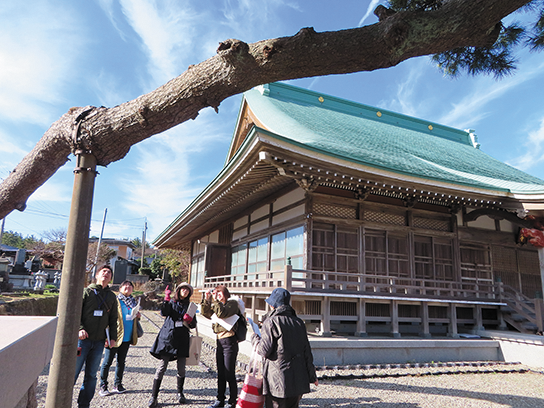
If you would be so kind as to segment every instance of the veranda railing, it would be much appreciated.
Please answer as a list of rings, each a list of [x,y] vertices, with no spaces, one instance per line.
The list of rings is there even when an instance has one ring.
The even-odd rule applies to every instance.
[[[234,292],[257,292],[270,293],[275,287],[283,287],[290,291],[319,294],[338,293],[356,295],[381,295],[442,298],[455,298],[489,300],[498,300],[501,293],[501,282],[494,283],[490,280],[466,280],[456,281],[425,279],[366,274],[361,274],[327,271],[299,270],[286,266],[284,270],[271,271],[233,275],[226,275],[204,278],[204,290],[211,289],[220,284],[224,285]]]

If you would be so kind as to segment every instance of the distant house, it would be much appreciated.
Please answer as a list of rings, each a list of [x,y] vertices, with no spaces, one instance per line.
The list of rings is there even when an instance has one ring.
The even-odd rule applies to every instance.
[[[114,271],[113,283],[116,284],[123,282],[128,274],[134,274],[138,273],[136,265],[133,261],[135,245],[131,242],[127,240],[123,240],[107,238],[102,238],[101,243],[116,251],[116,255],[109,261]],[[93,243],[98,242],[99,238],[89,238],[89,243]],[[102,265],[98,265],[99,268]]]
[[[375,333],[388,333],[395,337],[407,334],[458,336],[459,332],[483,328],[514,328],[520,331],[542,329],[542,275],[537,247],[517,241],[521,227],[534,227],[534,220],[525,214],[540,217],[544,214],[544,181],[495,160],[480,150],[474,132],[460,130],[276,82],[245,92],[225,166],[219,174],[153,243],[160,248],[190,248],[192,263],[190,281],[200,291],[222,283],[245,300],[247,313],[255,319],[269,311],[265,299],[275,287],[283,286],[292,292],[292,304],[309,329],[327,336],[337,332],[364,336]],[[520,322],[511,315],[512,310],[527,321]]]

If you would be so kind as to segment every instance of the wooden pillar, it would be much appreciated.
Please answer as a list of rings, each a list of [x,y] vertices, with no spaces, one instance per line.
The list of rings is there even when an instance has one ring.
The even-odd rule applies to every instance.
[[[362,337],[368,337],[368,333],[366,331],[366,303],[364,299],[359,297],[358,302],[358,308],[359,310],[357,323],[355,336]]]
[[[534,299],[535,307],[535,315],[537,327],[538,330],[541,334],[544,330],[544,303],[543,299]]]
[[[400,338],[401,336],[399,330],[399,326],[398,305],[398,301],[392,300],[391,303],[391,320],[392,334],[394,338]]]
[[[544,299],[544,248],[538,248],[539,263],[540,267],[541,283],[541,294]]]
[[[421,337],[426,338],[430,338],[431,336],[429,328],[429,315],[428,302],[422,302],[421,305],[422,310],[421,317],[422,330]]]
[[[330,329],[330,298],[325,296],[322,302],[322,307],[321,314],[322,318],[321,323],[321,335],[324,337],[331,337],[332,335]]]
[[[482,305],[476,305],[475,309],[476,317],[476,330],[485,330],[484,326],[483,326],[482,307]]]
[[[458,330],[457,325],[457,320],[456,305],[455,303],[451,303],[449,307],[449,314],[450,320],[449,324],[448,335],[452,337],[453,338],[459,338]]]
[[[287,265],[285,265],[284,272],[284,285],[283,285],[286,290],[290,292],[292,291],[292,266],[290,263]]]
[[[256,312],[257,302],[257,298],[256,294],[251,296],[252,302],[251,314],[250,316],[253,321],[256,322],[258,321]]]
[[[82,295],[85,284],[85,276],[89,235],[96,171],[97,159],[91,152],[80,150],[75,152],[77,160],[77,166],[75,170],[73,193],[68,227],[59,299],[57,309],[58,322],[57,327],[53,354],[51,362],[45,406],[48,408],[71,407],[77,354],[78,334],[80,324],[81,310],[83,300]]]

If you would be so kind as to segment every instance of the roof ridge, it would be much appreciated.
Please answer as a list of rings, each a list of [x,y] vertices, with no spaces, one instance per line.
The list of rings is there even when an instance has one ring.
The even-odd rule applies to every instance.
[[[278,100],[300,102],[312,105],[320,108],[371,120],[376,122],[425,133],[429,135],[460,143],[474,147],[479,148],[474,130],[462,130],[447,126],[438,123],[383,109],[337,97],[320,92],[316,92],[285,83],[276,82],[257,86],[255,89],[263,95]]]

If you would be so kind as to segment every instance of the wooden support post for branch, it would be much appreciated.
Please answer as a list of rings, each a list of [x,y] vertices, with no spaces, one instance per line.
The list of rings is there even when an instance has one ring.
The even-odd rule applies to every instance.
[[[82,303],[82,296],[85,283],[86,262],[87,258],[89,231],[96,170],[96,158],[88,152],[76,151],[77,165],[75,171],[74,184],[61,282],[59,300],[57,311],[58,321],[53,356],[51,361],[46,400],[46,408],[71,407],[72,399],[77,351],[78,334],[80,323]]]

